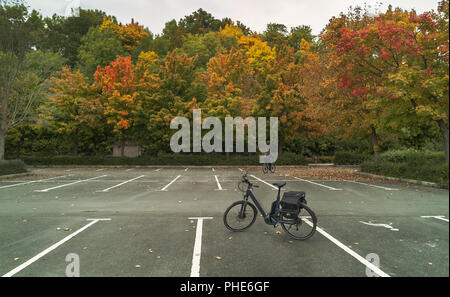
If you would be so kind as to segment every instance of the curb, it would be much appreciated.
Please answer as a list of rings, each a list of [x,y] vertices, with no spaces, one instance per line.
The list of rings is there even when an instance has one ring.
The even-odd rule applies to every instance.
[[[369,177],[378,178],[394,181],[404,182],[413,184],[417,184],[421,185],[426,186],[443,189],[448,189],[448,188],[437,183],[409,179],[394,177],[384,176],[363,172],[355,172],[356,174]]]
[[[31,172],[26,172],[22,173],[13,174],[5,175],[0,175],[0,179],[7,178],[21,177],[33,175],[33,173]]]

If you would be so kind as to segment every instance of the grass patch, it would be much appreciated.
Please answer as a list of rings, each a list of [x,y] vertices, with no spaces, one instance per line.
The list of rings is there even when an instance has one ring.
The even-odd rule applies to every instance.
[[[5,175],[14,174],[27,172],[24,162],[20,160],[0,160],[0,176]]]

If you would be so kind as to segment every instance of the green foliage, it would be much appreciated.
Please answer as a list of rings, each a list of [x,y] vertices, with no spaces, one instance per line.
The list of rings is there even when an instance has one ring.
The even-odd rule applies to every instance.
[[[124,165],[136,166],[153,165],[163,165],[206,166],[246,165],[261,166],[259,162],[259,155],[252,155],[248,156],[240,155],[231,155],[228,160],[225,154],[213,153],[208,154],[160,154],[156,156],[150,157],[129,158],[125,157],[74,157],[70,156],[66,157],[41,157],[37,158],[25,157],[23,159],[26,164],[31,166],[50,165],[117,165],[115,166]],[[276,165],[307,165],[306,160],[302,157],[288,152],[277,160]]]
[[[30,48],[34,46],[37,47],[39,41],[42,37],[43,24],[41,16],[33,9],[30,13],[26,6],[22,3],[14,5],[8,5],[8,2],[4,5],[0,1],[0,52],[11,52],[21,59]]]
[[[190,57],[194,57],[192,56],[198,55],[197,63],[197,67],[204,68],[209,60],[217,54],[218,45],[218,41],[213,32],[202,35],[194,35],[196,36],[189,35],[181,48],[181,52],[186,53]]]
[[[88,32],[91,28],[101,25],[104,17],[107,17],[106,13],[98,10],[88,10],[80,9],[79,16],[62,17],[55,14],[52,17],[44,18],[45,28],[44,32],[45,36],[39,40],[39,47],[43,49],[50,50],[57,53],[61,53],[62,56],[67,59],[69,66],[74,67],[79,61],[78,50],[82,43],[82,39]]]
[[[23,173],[27,171],[25,165],[22,161],[18,160],[0,160],[0,176],[3,175],[15,174],[19,173]]]
[[[98,27],[92,27],[86,35],[81,40],[81,45],[79,49],[79,61],[78,67],[85,76],[92,79],[93,75],[97,69],[98,66],[103,67],[107,66],[112,61],[116,59],[117,55],[124,56],[127,54],[123,48],[122,43],[118,36],[109,30],[99,31]]]
[[[362,163],[370,158],[370,154],[365,154],[353,152],[335,152],[334,164],[339,165],[358,165]]]
[[[369,160],[361,164],[361,171],[380,175],[432,182],[439,183],[440,185],[448,187],[449,181],[449,165],[445,160],[445,156],[443,152],[418,151],[412,150],[399,150],[397,151],[389,151],[382,154],[380,160]]]

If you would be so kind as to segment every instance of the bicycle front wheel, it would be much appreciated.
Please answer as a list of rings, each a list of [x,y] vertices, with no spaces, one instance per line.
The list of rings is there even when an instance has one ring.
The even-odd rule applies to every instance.
[[[275,173],[275,166],[273,163],[270,169],[271,173]]]
[[[268,171],[268,167],[267,164],[264,164],[262,170],[265,175]]]
[[[256,207],[252,204],[248,202],[242,201],[235,202],[225,211],[223,219],[225,226],[230,230],[236,232],[243,231],[249,228],[255,221],[257,216],[257,212]]]
[[[296,219],[292,219],[292,223],[281,223],[281,226],[286,233],[291,237],[297,240],[305,240],[311,237],[315,232],[317,225],[317,219],[315,214],[309,207],[304,204],[301,204],[301,209]],[[283,220],[291,220],[283,216]]]

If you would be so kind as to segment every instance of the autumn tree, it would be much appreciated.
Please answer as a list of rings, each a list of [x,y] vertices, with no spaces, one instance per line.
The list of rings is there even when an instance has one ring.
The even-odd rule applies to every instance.
[[[376,125],[379,119],[397,110],[402,112],[398,114],[398,119],[402,119],[401,114],[410,116],[415,115],[418,119],[426,115],[438,124],[441,131],[447,158],[448,158],[448,48],[448,35],[445,35],[445,22],[439,24],[439,16],[431,11],[418,16],[414,11],[409,12],[389,7],[388,11],[372,19],[365,16],[355,20],[355,25],[351,26],[345,25],[345,17],[340,20],[341,25],[338,30],[329,30],[338,28],[332,24],[323,38],[333,56],[333,61],[339,61],[339,68],[343,70],[339,76],[341,87],[347,89],[352,96],[361,103],[361,110],[368,111],[366,119],[372,119],[369,125],[374,143],[374,150],[377,154],[378,138],[376,132]],[[413,109],[413,113],[407,111]]]
[[[53,94],[49,99],[49,101],[44,103],[40,108],[41,118],[41,125],[50,125],[56,133],[66,138],[72,144],[74,156],[78,155],[80,144],[84,139],[92,139],[95,133],[105,134],[104,126],[102,123],[103,107],[97,95],[96,89],[89,83],[88,79],[79,72],[72,73],[69,68],[63,68],[56,77],[52,78],[52,86],[50,90]],[[95,141],[90,144],[95,146]]]
[[[124,151],[126,140],[134,140],[135,126],[136,116],[138,111],[142,105],[142,100],[138,93],[141,84],[136,75],[134,66],[131,62],[131,56],[123,57],[118,56],[111,64],[103,68],[99,67],[94,75],[95,79],[94,87],[101,93],[98,99],[103,108],[103,113],[106,119],[106,123],[110,126],[121,146],[121,154],[123,157]]]

